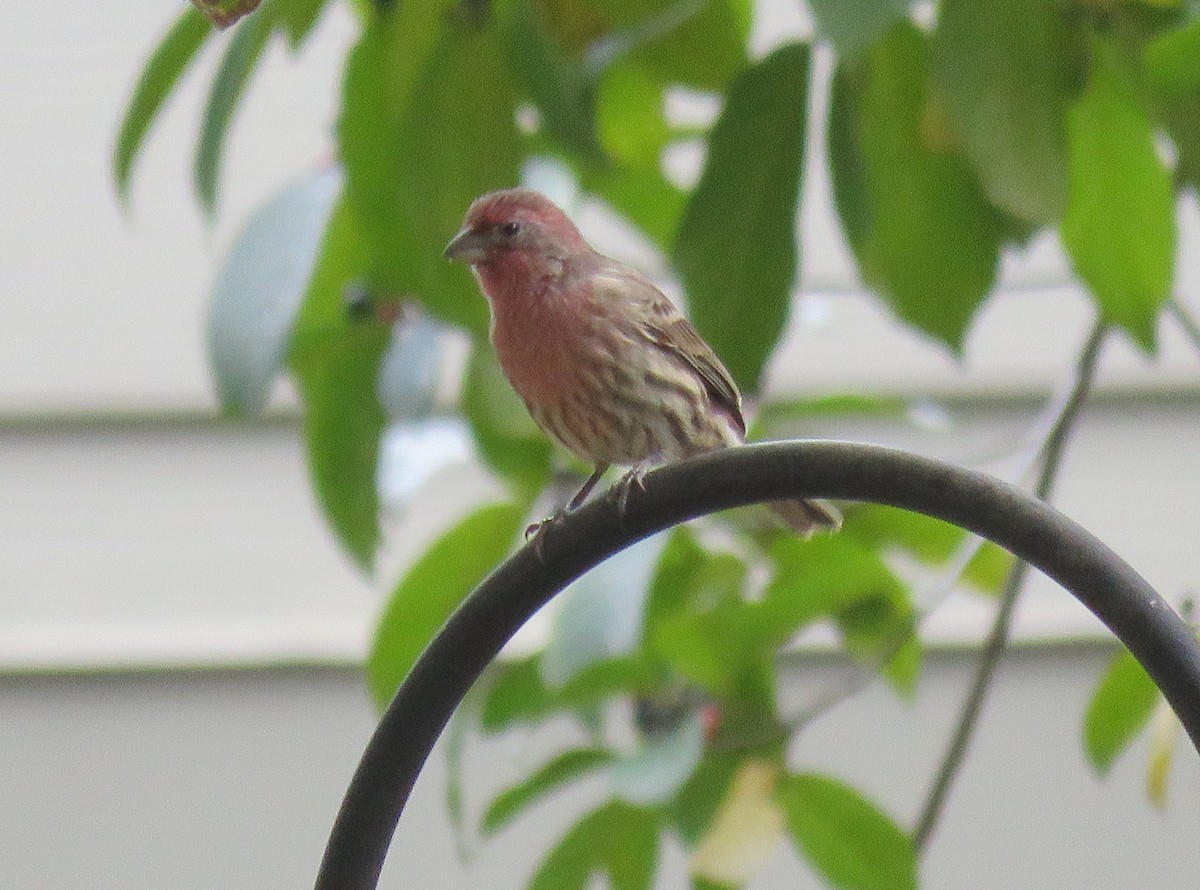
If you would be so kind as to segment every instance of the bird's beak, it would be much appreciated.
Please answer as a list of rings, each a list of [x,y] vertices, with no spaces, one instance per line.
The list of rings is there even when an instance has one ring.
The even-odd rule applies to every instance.
[[[463,228],[449,243],[445,249],[443,255],[448,260],[459,261],[472,265],[482,261],[486,254],[484,239],[478,232],[468,228]]]

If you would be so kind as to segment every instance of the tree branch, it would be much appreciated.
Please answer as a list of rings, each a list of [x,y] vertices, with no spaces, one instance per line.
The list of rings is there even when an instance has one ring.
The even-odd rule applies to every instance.
[[[1015,608],[1028,573],[1028,563],[1018,559],[1011,567],[1001,593],[999,606],[990,632],[981,652],[974,677],[958,721],[914,830],[913,841],[919,852],[925,847],[939,819],[950,788],[960,768],[977,726],[988,691],[1009,639]],[[1075,381],[1054,424],[1048,430],[1041,452],[1042,467],[1035,488],[1036,498],[1047,500],[1053,488],[1069,436],[1091,389],[1107,325],[1099,320],[1094,326],[1080,354]]]
[[[368,890],[375,887],[399,817],[422,766],[458,702],[507,641],[531,615],[571,581],[626,546],[674,524],[718,510],[792,497],[821,497],[878,503],[929,514],[987,537],[1039,568],[1071,592],[1110,627],[1147,669],[1178,714],[1194,743],[1200,748],[1200,641],[1137,573],[1088,532],[1041,501],[987,475],[892,449],[840,442],[774,442],[729,449],[665,466],[644,476],[644,489],[634,489],[623,512],[612,493],[584,506],[547,529],[535,546],[524,546],[483,582],[443,627],[400,688],[368,744],[334,826],[316,884],[317,890]]]

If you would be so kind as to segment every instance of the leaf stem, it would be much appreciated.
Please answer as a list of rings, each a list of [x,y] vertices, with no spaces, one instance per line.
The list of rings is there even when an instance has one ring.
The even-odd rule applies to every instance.
[[[995,672],[1008,643],[1014,612],[1028,572],[1028,564],[1018,559],[1009,571],[991,629],[980,654],[973,680],[957,724],[914,830],[913,841],[919,852],[923,850],[938,822],[950,789],[957,775],[976,729]],[[1100,355],[1100,349],[1108,329],[1105,322],[1097,320],[1079,356],[1074,384],[1055,423],[1049,428],[1042,450],[1042,466],[1035,488],[1035,495],[1045,501],[1052,492],[1070,434],[1091,390]]]

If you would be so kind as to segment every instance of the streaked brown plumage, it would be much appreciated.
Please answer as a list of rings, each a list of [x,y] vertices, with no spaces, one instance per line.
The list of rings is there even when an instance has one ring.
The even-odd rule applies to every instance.
[[[645,277],[592,249],[564,213],[541,194],[527,189],[512,189],[481,196],[469,209],[462,229],[446,248],[446,257],[469,263],[491,307],[492,338],[503,371],[539,426],[571,453],[595,467],[595,473],[569,506],[578,506],[610,465],[638,467],[741,444],[746,432],[739,392],[728,370],[671,301]],[[772,504],[774,511],[799,533],[838,526],[838,514],[822,502],[799,499]]]

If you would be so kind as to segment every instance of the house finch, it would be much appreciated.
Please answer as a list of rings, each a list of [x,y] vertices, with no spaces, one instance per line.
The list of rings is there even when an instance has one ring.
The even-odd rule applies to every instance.
[[[502,370],[540,428],[575,456],[595,467],[592,475],[567,506],[568,511],[582,503],[610,465],[633,467],[629,481],[648,463],[669,461],[743,443],[746,429],[738,390],[728,370],[671,301],[645,277],[592,249],[562,210],[536,191],[518,188],[490,193],[474,201],[461,230],[446,247],[445,257],[469,263],[491,308],[491,336]],[[772,509],[794,530],[805,535],[819,529],[836,529],[841,519],[830,506],[815,500],[796,499],[771,503]]]

